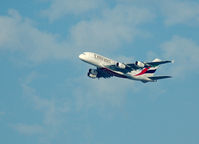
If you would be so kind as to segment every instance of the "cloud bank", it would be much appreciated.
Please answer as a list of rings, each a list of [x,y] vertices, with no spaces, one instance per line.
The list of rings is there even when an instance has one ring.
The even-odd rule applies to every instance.
[[[68,34],[68,38],[63,40],[59,40],[59,35],[39,30],[30,19],[24,18],[15,10],[9,10],[9,16],[0,16],[0,27],[2,28],[0,31],[0,50],[3,50],[16,53],[19,53],[20,57],[24,57],[25,61],[29,61],[33,63],[40,63],[44,61],[53,59],[57,60],[62,59],[72,59],[77,56],[80,52],[85,51],[90,51],[107,52],[114,51],[120,48],[123,43],[130,42],[134,40],[136,36],[142,36],[141,31],[137,26],[150,21],[155,17],[151,12],[146,9],[142,8],[137,8],[133,6],[123,5],[118,5],[112,8],[102,10],[100,17],[94,17],[89,20],[81,20],[71,28]]]
[[[193,70],[199,69],[199,59],[198,55],[199,51],[199,45],[194,42],[193,40],[179,36],[175,35],[177,36],[173,36],[172,39],[162,44],[163,54],[165,58],[171,59],[171,58],[175,60],[175,62],[171,68],[172,70],[173,68],[172,72],[174,76],[178,76],[178,77],[189,73],[195,71]]]
[[[98,9],[103,5],[103,1],[95,0],[61,0],[52,0],[49,8],[46,9],[42,11],[42,13],[43,15],[48,17],[50,21],[53,21],[65,16],[70,15],[76,16],[80,15],[82,16],[86,14],[93,12]]]

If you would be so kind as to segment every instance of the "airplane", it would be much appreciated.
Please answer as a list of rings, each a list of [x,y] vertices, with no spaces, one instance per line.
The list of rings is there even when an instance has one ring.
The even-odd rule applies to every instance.
[[[171,76],[154,76],[155,71],[156,71],[160,64],[172,63],[175,61],[168,61],[170,60],[162,61],[161,60],[156,58],[151,62],[145,62],[137,61],[134,63],[124,63],[118,62],[100,55],[92,52],[85,52],[79,55],[79,59],[83,61],[96,67],[96,69],[89,69],[88,74],[87,72],[88,77],[95,79],[96,78],[109,78],[114,76],[116,77],[123,78],[140,81],[144,83],[149,82],[155,82],[160,79],[171,78]]]

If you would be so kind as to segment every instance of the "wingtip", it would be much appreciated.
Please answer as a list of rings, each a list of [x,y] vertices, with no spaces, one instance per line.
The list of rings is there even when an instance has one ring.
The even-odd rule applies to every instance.
[[[174,63],[176,61],[172,60],[171,63]]]

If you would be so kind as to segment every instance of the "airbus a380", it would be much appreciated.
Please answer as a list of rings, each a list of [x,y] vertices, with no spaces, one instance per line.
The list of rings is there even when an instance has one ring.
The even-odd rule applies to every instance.
[[[173,63],[173,61],[162,61],[159,59],[155,59],[151,62],[145,62],[137,61],[134,63],[124,63],[118,62],[100,55],[92,52],[85,52],[81,54],[80,53],[79,57],[81,60],[96,67],[96,69],[89,69],[88,73],[88,77],[93,78],[109,78],[115,76],[121,78],[126,78],[128,79],[140,81],[145,83],[148,82],[154,82],[160,79],[171,78],[171,76],[154,76],[155,71],[156,71],[159,66],[159,65],[167,63]]]

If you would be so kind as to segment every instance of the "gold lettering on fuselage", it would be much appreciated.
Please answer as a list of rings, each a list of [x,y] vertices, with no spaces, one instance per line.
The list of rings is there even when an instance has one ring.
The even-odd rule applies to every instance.
[[[96,54],[94,54],[94,57],[97,59],[105,62],[111,64],[111,60]]]

